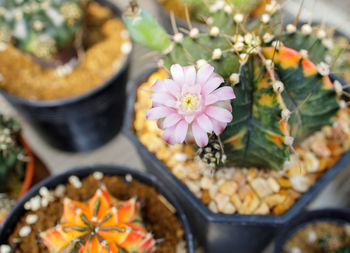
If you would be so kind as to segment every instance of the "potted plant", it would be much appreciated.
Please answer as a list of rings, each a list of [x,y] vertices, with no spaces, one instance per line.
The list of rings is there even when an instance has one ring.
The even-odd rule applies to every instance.
[[[0,91],[10,103],[26,116],[47,140],[56,147],[66,151],[87,151],[97,148],[111,139],[121,129],[125,100],[125,88],[129,63],[129,56],[132,46],[128,34],[119,17],[120,11],[107,0],[95,1],[75,0],[53,1],[46,0],[24,1],[17,1],[7,0],[0,3],[0,56],[2,60],[0,64]]]
[[[0,191],[0,225],[15,202],[21,198],[29,189],[37,179],[35,170],[38,170],[38,164],[35,163],[34,155],[22,136],[19,124],[12,118],[6,118],[4,115],[0,114]]]
[[[135,41],[164,52],[163,70],[152,69],[130,84],[130,97],[125,127],[125,132],[135,144],[149,171],[155,174],[170,187],[184,205],[199,241],[208,252],[230,252],[238,247],[242,252],[260,252],[272,238],[277,228],[283,225],[304,208],[307,204],[342,168],[350,159],[347,152],[349,148],[349,111],[343,96],[344,92],[339,79],[329,74],[329,67],[323,60],[329,53],[329,38],[323,27],[312,27],[307,23],[299,30],[292,24],[282,27],[275,24],[269,7],[261,17],[256,29],[248,30],[241,25],[241,19],[235,19],[236,13],[226,13],[223,8],[216,12],[208,33],[195,33],[188,31],[188,36],[177,33],[170,37],[141,7],[133,6],[125,12],[124,21]],[[151,34],[157,34],[158,40],[147,41]],[[275,12],[280,8],[277,2],[273,1]]]
[[[274,253],[290,252],[310,252],[345,253],[350,251],[350,213],[348,209],[322,209],[318,210],[305,212],[300,214],[291,221],[287,226],[283,228],[276,240]]]
[[[22,252],[48,252],[60,252],[73,249],[77,252],[175,252],[177,247],[184,252],[194,253],[192,234],[186,217],[181,207],[166,187],[153,176],[126,168],[116,166],[98,165],[75,169],[59,175],[52,177],[33,187],[21,201],[14,207],[0,231],[0,239],[1,247]]]
[[[200,0],[156,0],[158,8],[158,12],[162,21],[162,24],[166,27],[168,31],[172,31],[172,26],[170,20],[170,16],[169,12],[174,13],[176,22],[180,27],[188,29],[189,22],[187,21],[191,20],[191,26],[192,26],[202,31],[208,30],[206,24],[210,24],[211,20],[210,17],[210,13],[226,6],[226,11],[230,12],[234,9],[242,13],[247,15],[248,18],[252,18],[260,14],[264,6],[265,0],[250,0],[246,1],[238,0],[220,1],[212,0],[208,1]],[[231,5],[227,5],[228,2]]]

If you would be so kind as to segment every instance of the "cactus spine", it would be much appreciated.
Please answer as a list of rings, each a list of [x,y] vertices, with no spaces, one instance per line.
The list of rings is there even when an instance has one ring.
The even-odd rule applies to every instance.
[[[329,74],[329,66],[324,63],[326,56],[329,52],[325,35],[322,27],[316,30],[306,23],[298,32],[293,23],[282,29],[277,16],[280,6],[277,1],[273,0],[265,6],[265,13],[249,27],[245,25],[246,17],[242,13],[236,12],[234,6],[227,4],[215,10],[207,17],[209,28],[209,33],[201,33],[195,28],[185,32],[185,36],[174,27],[174,36],[169,36],[171,42],[170,46],[160,41],[152,41],[153,48],[161,48],[164,55],[164,67],[168,69],[173,64],[201,66],[209,62],[226,81],[223,85],[232,85],[237,98],[232,101],[233,122],[229,123],[224,133],[220,135],[227,159],[227,164],[247,167],[252,166],[281,170],[293,151],[293,144],[317,131],[323,126],[332,124],[339,109],[345,103],[340,99],[342,92],[342,87],[338,82],[332,83]],[[145,14],[135,13],[133,17],[128,17],[126,23],[131,35],[136,31],[141,33],[147,32],[133,25],[133,20],[140,22],[140,17]],[[135,40],[147,46],[151,43],[146,40]],[[146,33],[152,33],[151,29]],[[146,21],[143,26],[147,27]]]

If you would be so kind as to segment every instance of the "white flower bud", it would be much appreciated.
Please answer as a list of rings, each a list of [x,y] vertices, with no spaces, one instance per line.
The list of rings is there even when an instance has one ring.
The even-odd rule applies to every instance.
[[[267,34],[266,32],[263,36],[263,41],[266,43],[268,43],[272,41],[274,37],[273,35],[267,32]]]
[[[182,33],[177,33],[173,36],[175,37],[173,38],[176,43],[182,43],[183,41],[184,36],[183,35]]]
[[[270,15],[265,13],[265,15],[264,13],[261,17],[261,21],[265,24],[269,23],[271,19],[271,16]]]
[[[284,89],[284,85],[281,81],[277,80],[273,83],[273,88],[276,93],[282,93]]]
[[[209,34],[210,34],[210,36],[216,37],[218,34],[219,36],[220,30],[217,26],[213,26],[215,27],[212,27]]]
[[[305,59],[309,58],[308,57],[308,51],[304,49],[301,49],[300,52],[301,57]]]
[[[234,85],[236,84],[239,83],[240,79],[240,75],[237,73],[233,73],[229,76],[231,77],[229,78],[233,86]]]
[[[284,139],[284,144],[288,146],[292,146],[294,142],[294,138],[290,136],[285,136]]]
[[[291,115],[291,112],[286,108],[282,110],[281,115],[283,120],[288,121]]]
[[[316,66],[318,71],[320,75],[324,76],[328,76],[330,73],[330,69],[329,65],[323,62],[321,62]]]
[[[335,80],[333,84],[334,84],[335,91],[339,94],[341,94],[343,90],[343,87],[341,83],[337,80]]]
[[[229,5],[225,5],[224,10],[227,14],[231,14],[232,12],[233,11],[231,6]]]
[[[313,29],[312,28],[309,24],[304,24],[301,28],[301,32],[304,34],[309,35],[307,34],[311,34]]]
[[[244,19],[244,15],[240,13],[238,13],[234,15],[234,21],[237,23],[242,23]]]
[[[242,54],[240,54],[239,57],[240,59],[239,60],[241,65],[244,65],[247,61],[249,57],[249,55],[244,53]]]
[[[321,29],[319,29],[317,33],[317,37],[321,39],[324,39],[326,36],[327,35],[325,30]]]
[[[286,28],[286,30],[288,33],[292,33],[296,32],[297,29],[296,28],[293,24],[288,24]]]
[[[192,28],[189,34],[191,38],[197,38],[199,34],[199,29],[197,28]]]
[[[243,50],[244,48],[244,44],[242,42],[238,42],[234,44],[233,47],[237,52],[238,50],[238,52]]]
[[[199,69],[203,66],[207,64],[208,64],[206,60],[204,59],[199,59],[198,61],[197,59],[196,65],[197,69]]]
[[[222,50],[219,48],[215,49],[214,49],[212,56],[212,59],[215,60],[220,59],[222,56]]]

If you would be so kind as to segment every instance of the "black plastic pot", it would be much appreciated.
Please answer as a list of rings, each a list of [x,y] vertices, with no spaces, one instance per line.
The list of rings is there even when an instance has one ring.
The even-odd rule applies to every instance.
[[[114,137],[120,130],[122,126],[126,99],[126,86],[130,60],[129,56],[115,75],[96,88],[78,96],[72,98],[44,101],[37,101],[27,100],[10,94],[1,89],[0,92],[15,108],[25,116],[45,139],[52,145],[57,148],[65,151],[78,152],[86,152],[100,147]],[[117,17],[121,15],[121,11],[108,0],[98,0],[97,2],[111,9]]]
[[[343,224],[350,223],[350,209],[319,209],[321,210],[310,211],[302,213],[296,217],[278,233],[278,237],[276,238],[275,245],[274,253],[282,253],[284,246],[289,239],[297,232],[302,228],[310,224],[315,223],[321,221],[338,222],[336,223]]]
[[[83,178],[88,176],[96,171],[100,171],[107,175],[125,176],[127,174],[131,174],[133,178],[147,185],[154,187],[156,191],[162,195],[173,205],[176,210],[177,215],[183,226],[184,234],[184,239],[186,240],[188,253],[194,253],[194,241],[192,232],[187,218],[183,209],[169,189],[154,176],[135,170],[119,166],[109,165],[93,165],[89,166],[85,166],[70,170],[62,174],[56,175],[46,179],[32,188],[13,208],[0,228],[0,244],[6,244],[9,236],[15,227],[20,217],[22,217],[26,211],[24,209],[24,203],[38,194],[40,188],[44,186],[50,189],[54,188],[58,185],[67,183],[70,176],[74,175]]]
[[[302,210],[334,177],[346,164],[350,162],[350,152],[346,153],[333,167],[326,171],[310,189],[282,216],[264,215],[246,215],[236,214],[232,215],[212,213],[188,188],[188,187],[175,177],[167,167],[151,152],[139,141],[133,130],[135,94],[138,87],[142,82],[147,80],[150,74],[156,71],[156,69],[151,69],[146,72],[137,79],[129,82],[127,110],[123,132],[135,145],[148,171],[154,174],[172,190],[183,205],[192,225],[194,232],[198,241],[205,249],[205,253],[231,253],[235,250],[246,253],[260,253],[273,238],[277,230],[282,226],[288,222]]]

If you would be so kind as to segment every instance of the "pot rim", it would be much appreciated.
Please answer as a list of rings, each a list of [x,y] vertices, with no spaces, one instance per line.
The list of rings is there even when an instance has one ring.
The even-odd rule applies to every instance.
[[[274,253],[281,253],[284,245],[289,240],[291,236],[298,232],[302,228],[306,226],[306,225],[314,223],[318,221],[325,221],[346,222],[350,223],[350,208],[324,208],[310,211],[305,211],[299,214],[295,217],[279,232],[277,237],[275,241]]]
[[[135,79],[129,81],[128,86],[128,98],[122,132],[129,138],[139,151],[141,153],[156,166],[162,175],[164,177],[173,182],[183,197],[186,198],[188,203],[191,203],[193,209],[210,222],[221,223],[240,223],[244,225],[262,225],[276,227],[280,226],[291,220],[295,216],[312,200],[314,196],[321,191],[326,184],[330,181],[344,168],[346,164],[350,163],[350,151],[344,153],[340,159],[330,168],[310,187],[308,191],[303,194],[284,214],[279,216],[275,215],[255,215],[233,214],[214,213],[209,210],[207,206],[202,203],[200,199],[195,196],[188,188],[185,184],[176,177],[163,162],[162,162],[140,142],[133,130],[134,110],[134,104],[136,100],[136,92],[139,85],[153,73],[159,69],[157,68],[150,68],[141,74]],[[335,75],[330,75],[332,79],[338,80],[344,84],[344,80]]]
[[[138,170],[129,168],[125,166],[102,164],[92,164],[94,165],[89,165],[77,167],[60,174],[51,176],[45,179],[30,189],[23,198],[21,198],[11,210],[0,228],[0,243],[5,242],[7,238],[6,233],[7,226],[14,225],[10,223],[13,223],[11,218],[19,212],[25,212],[24,207],[25,202],[29,200],[32,197],[38,194],[40,188],[44,186],[50,189],[55,186],[62,183],[68,183],[68,177],[74,175],[80,178],[84,178],[97,171],[102,171],[105,175],[124,176],[129,173],[138,181],[154,188],[157,192],[161,194],[175,207],[178,219],[181,221],[184,232],[184,239],[186,240],[188,253],[194,253],[194,239],[188,219],[182,207],[172,192],[169,191],[167,187],[154,176]]]
[[[59,106],[63,104],[73,104],[81,100],[86,100],[93,96],[102,90],[107,86],[111,85],[125,71],[130,64],[131,60],[131,56],[132,52],[130,52],[124,60],[122,66],[109,78],[102,83],[94,88],[87,91],[81,94],[60,99],[42,100],[31,100],[23,98],[19,96],[15,95],[9,93],[3,89],[0,89],[0,94],[18,104],[20,104],[35,107],[52,107]],[[121,18],[122,11],[119,7],[110,0],[94,0],[102,5],[107,7],[113,12],[116,17]],[[134,42],[130,41],[132,44],[134,49]]]
[[[33,153],[31,149],[26,141],[23,136],[24,135],[20,135],[19,138],[19,140],[21,144],[25,150],[26,154],[29,158],[29,161],[26,163],[25,168],[26,170],[25,175],[21,189],[21,190],[17,197],[17,200],[21,199],[28,191],[32,185],[35,167],[35,162]]]

